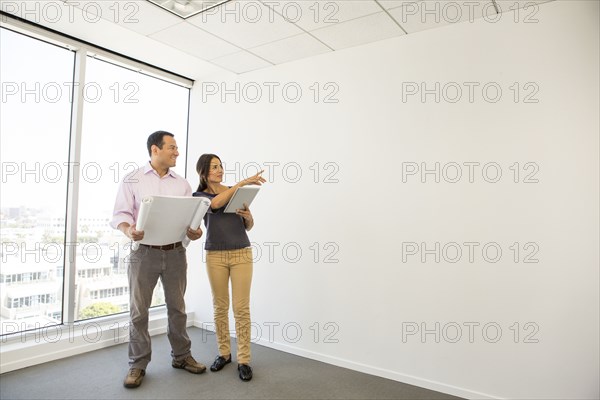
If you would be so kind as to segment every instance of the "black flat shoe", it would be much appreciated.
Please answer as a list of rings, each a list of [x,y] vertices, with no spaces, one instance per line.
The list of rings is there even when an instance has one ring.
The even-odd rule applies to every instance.
[[[211,371],[216,372],[221,370],[226,364],[231,363],[231,354],[228,359],[225,359],[225,358],[221,356],[217,356],[210,368]]]
[[[242,381],[250,381],[252,378],[252,369],[249,365],[245,364],[239,364],[238,366],[239,376]]]

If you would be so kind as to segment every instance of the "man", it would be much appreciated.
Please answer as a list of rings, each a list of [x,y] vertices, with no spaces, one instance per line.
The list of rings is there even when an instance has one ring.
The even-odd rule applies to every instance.
[[[148,328],[148,318],[153,292],[159,278],[163,285],[168,316],[168,338],[171,344],[172,366],[197,374],[203,373],[206,369],[204,365],[195,361],[191,354],[191,342],[186,330],[186,317],[184,298],[187,280],[187,270],[186,251],[181,242],[160,246],[152,246],[141,244],[136,250],[132,250],[129,259],[128,274],[130,294],[129,370],[123,385],[128,388],[135,388],[141,385],[147,366],[151,359],[151,346]],[[148,137],[147,146],[150,158],[149,163],[125,176],[117,194],[111,226],[120,230],[133,241],[143,240],[144,232],[136,229],[136,223],[141,201],[148,195],[192,196],[191,186],[185,179],[171,170],[176,164],[176,160],[179,155],[177,145],[173,134],[163,131],[156,131]],[[192,241],[201,238],[202,232],[199,227],[196,231],[188,228],[187,235]]]

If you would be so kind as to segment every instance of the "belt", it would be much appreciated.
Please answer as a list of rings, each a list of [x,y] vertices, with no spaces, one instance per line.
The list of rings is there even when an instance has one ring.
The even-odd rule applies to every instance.
[[[172,250],[174,249],[182,246],[182,241],[174,243],[165,245],[158,246],[160,245],[151,245],[141,244],[144,246],[155,249],[164,250]]]

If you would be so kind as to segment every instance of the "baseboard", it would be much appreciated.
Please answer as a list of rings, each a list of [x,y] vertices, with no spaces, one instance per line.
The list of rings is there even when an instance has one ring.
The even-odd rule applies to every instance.
[[[497,397],[487,394],[450,385],[443,383],[405,374],[349,360],[331,356],[324,354],[277,342],[260,338],[260,339],[251,341],[262,346],[318,361],[344,368],[388,379],[455,396],[470,399],[501,400],[502,398]],[[214,332],[213,325],[198,321],[193,321],[192,325],[201,329]]]

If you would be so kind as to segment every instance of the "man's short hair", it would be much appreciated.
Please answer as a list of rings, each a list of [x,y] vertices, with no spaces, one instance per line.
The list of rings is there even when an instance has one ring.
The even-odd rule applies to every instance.
[[[151,149],[152,145],[156,145],[161,150],[164,143],[164,139],[163,141],[165,135],[172,137],[175,137],[172,133],[164,131],[156,131],[149,136],[147,142],[147,147],[149,155],[150,157],[152,154]]]

